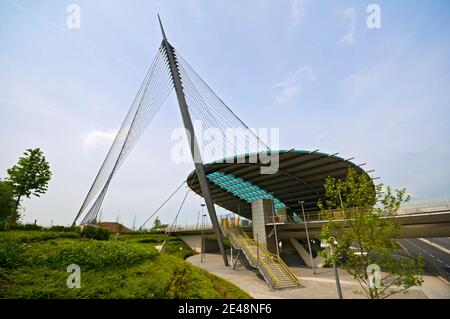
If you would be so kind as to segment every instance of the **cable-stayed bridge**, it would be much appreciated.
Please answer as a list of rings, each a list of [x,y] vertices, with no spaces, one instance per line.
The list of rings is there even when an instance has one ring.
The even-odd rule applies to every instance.
[[[223,236],[227,236],[236,247],[246,251],[248,260],[254,260],[253,253],[261,248],[265,255],[266,268],[258,268],[272,287],[298,286],[298,280],[291,275],[278,254],[278,242],[291,238],[303,238],[307,226],[312,236],[316,236],[325,222],[317,212],[317,201],[325,196],[324,184],[327,177],[344,178],[349,168],[353,168],[358,174],[367,174],[373,181],[378,178],[369,175],[374,170],[364,170],[365,163],[355,163],[353,158],[342,158],[336,154],[329,154],[314,150],[273,150],[254,130],[249,128],[206,83],[173,46],[169,43],[160,20],[162,42],[111,146],[72,224],[95,224],[111,183],[121,166],[170,94],[175,92],[190,151],[195,168],[185,181],[193,192],[203,197],[211,222],[211,234],[221,253],[225,266],[229,265],[223,242]],[[408,230],[408,236],[424,237],[424,232],[438,236],[450,236],[449,208],[440,212],[435,211],[402,215],[395,217],[402,221],[402,230]],[[253,239],[232,227],[225,228],[224,218],[221,227],[216,213],[215,204],[231,212],[252,220]],[[303,221],[293,218],[302,208],[308,217]],[[198,230],[169,229],[173,232],[197,234]],[[203,130],[207,130],[210,136],[205,139]],[[194,121],[200,121],[201,127],[196,126]],[[256,266],[260,267],[258,256]],[[278,228],[274,233],[270,228]]]

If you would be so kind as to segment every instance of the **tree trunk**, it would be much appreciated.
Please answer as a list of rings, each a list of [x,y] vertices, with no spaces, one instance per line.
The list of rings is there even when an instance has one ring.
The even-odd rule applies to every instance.
[[[13,216],[13,221],[11,221],[15,224],[17,224],[19,218],[19,214],[18,212],[20,203],[21,195],[19,195],[16,201],[15,206],[15,212]]]

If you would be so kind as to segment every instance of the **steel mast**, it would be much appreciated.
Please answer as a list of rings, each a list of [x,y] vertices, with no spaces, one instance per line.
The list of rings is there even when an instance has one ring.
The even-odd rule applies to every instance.
[[[213,228],[223,259],[225,266],[229,265],[224,246],[222,236],[210,190],[198,144],[195,135],[194,129],[187,105],[175,54],[174,50],[167,40],[161,20],[158,13],[158,18],[163,38],[163,46],[167,56],[171,74],[183,122],[185,127],[195,167],[197,176],[205,202],[212,224]]]

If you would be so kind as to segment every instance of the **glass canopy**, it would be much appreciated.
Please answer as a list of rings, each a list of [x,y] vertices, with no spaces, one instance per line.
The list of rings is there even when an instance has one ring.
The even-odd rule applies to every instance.
[[[221,171],[217,171],[206,175],[209,181],[237,197],[249,203],[255,200],[260,199],[269,199],[273,201],[275,209],[275,213],[278,214],[280,208],[284,208],[288,207],[284,204],[277,198],[263,189],[241,178],[237,178],[232,174],[227,174]]]

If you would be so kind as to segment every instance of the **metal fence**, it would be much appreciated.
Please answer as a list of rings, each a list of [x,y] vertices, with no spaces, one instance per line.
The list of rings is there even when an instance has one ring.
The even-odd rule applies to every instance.
[[[433,212],[450,210],[450,199],[446,198],[447,199],[441,199],[425,200],[409,202],[402,205],[397,213],[398,214],[409,214],[426,213]]]
[[[208,223],[203,225],[199,224],[187,225],[183,226],[181,225],[177,225],[173,227],[170,226],[165,229],[166,232],[177,232],[192,231],[211,230],[213,229],[211,223]]]
[[[450,211],[450,199],[436,199],[432,200],[426,200],[409,202],[402,205],[396,214],[399,215],[409,215],[425,213],[430,213],[442,211]],[[329,210],[324,212],[320,211],[305,212],[306,222],[322,221],[326,221],[331,214],[335,220],[341,218],[342,212],[339,210]],[[273,223],[292,224],[299,223],[303,223],[302,213],[297,215],[269,216],[266,217],[266,223],[270,224]],[[184,225],[186,226],[179,225],[166,228],[166,232],[196,231],[203,230],[212,230],[212,223],[208,223],[202,227],[202,224]],[[229,219],[240,218],[237,214],[229,214],[218,217],[221,218],[227,218]],[[250,225],[251,221],[249,221]]]

